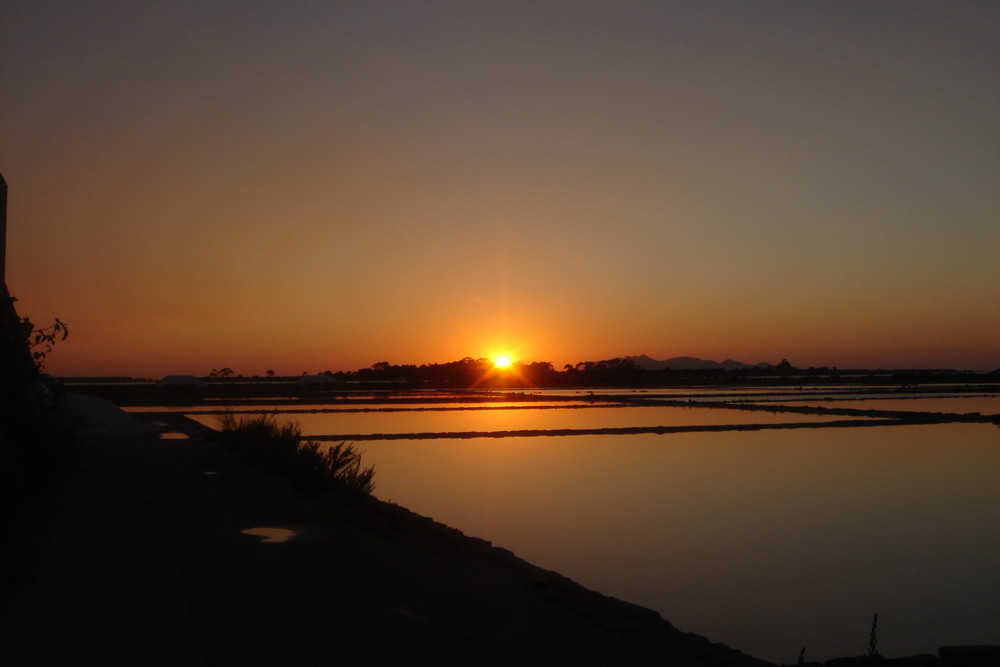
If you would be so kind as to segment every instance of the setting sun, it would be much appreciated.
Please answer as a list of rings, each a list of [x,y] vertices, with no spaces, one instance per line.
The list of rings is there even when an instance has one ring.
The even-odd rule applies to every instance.
[[[507,355],[496,356],[493,360],[493,364],[495,368],[500,369],[505,369],[511,367],[513,361],[511,357]]]

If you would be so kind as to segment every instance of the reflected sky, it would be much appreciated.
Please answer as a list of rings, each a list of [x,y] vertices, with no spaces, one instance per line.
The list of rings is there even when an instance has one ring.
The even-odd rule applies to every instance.
[[[889,410],[956,413],[963,414],[973,412],[984,414],[1000,414],[1000,396],[928,398],[917,398],[903,399],[895,398],[860,400],[842,400],[828,401],[816,400],[782,401],[794,405],[815,407],[840,408],[870,410]]]
[[[998,429],[990,425],[956,424],[796,431],[479,440],[363,443],[365,464],[376,466],[377,495],[510,549],[530,562],[557,570],[597,590],[656,609],[681,629],[698,632],[763,658],[791,663],[804,644],[813,660],[864,653],[872,614],[880,613],[880,649],[889,656],[935,651],[938,645],[1000,641],[1000,536],[994,528],[1000,504]]]
[[[364,464],[376,466],[376,495],[509,549],[536,565],[559,571],[596,590],[653,608],[683,630],[694,631],[771,661],[792,663],[804,644],[810,660],[864,653],[872,614],[880,613],[880,648],[888,657],[935,651],[939,645],[1000,642],[1000,536],[993,528],[1000,505],[1000,430],[989,424],[945,424],[858,428],[742,432],[411,441],[368,441],[360,443]],[[693,407],[617,407],[324,413],[285,415],[302,424],[304,434],[587,428],[818,421],[837,417]],[[998,396],[815,402],[830,407],[990,413]],[[199,418],[213,426],[215,415]]]
[[[355,412],[282,415],[278,418],[298,422],[305,436],[349,434],[444,432],[577,429],[673,426],[721,424],[761,424],[821,422],[840,418],[827,415],[816,415],[721,409],[654,406],[644,407],[617,407],[546,409],[432,411],[372,412]],[[190,414],[196,420],[211,427],[218,425],[219,416]]]
[[[291,529],[278,527],[261,526],[247,529],[241,531],[242,534],[260,538],[262,542],[271,543],[282,543],[290,541],[297,535],[297,531]]]

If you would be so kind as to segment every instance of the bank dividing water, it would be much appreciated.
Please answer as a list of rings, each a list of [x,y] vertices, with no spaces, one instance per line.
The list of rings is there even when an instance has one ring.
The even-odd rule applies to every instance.
[[[581,430],[628,428],[678,427],[710,425],[773,424],[821,422],[831,421],[831,416],[796,413],[734,410],[697,407],[596,405],[573,404],[548,406],[511,406],[506,409],[474,408],[377,409],[372,411],[326,409],[321,412],[278,412],[279,417],[299,422],[305,436],[324,436],[329,440],[366,438],[379,434],[411,434],[415,437],[430,433],[495,433],[499,432]],[[217,414],[189,413],[191,417],[210,427],[218,423]]]

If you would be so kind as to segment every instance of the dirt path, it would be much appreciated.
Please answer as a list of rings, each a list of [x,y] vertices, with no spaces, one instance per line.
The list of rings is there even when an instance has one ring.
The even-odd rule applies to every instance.
[[[555,574],[530,566],[507,552],[380,501],[343,508],[324,498],[290,495],[282,481],[256,472],[235,456],[202,439],[160,439],[153,435],[106,435],[83,440],[79,467],[19,544],[25,569],[17,585],[0,600],[0,641],[5,665],[310,665],[314,664],[565,665],[757,665],[767,664],[676,630],[649,610],[592,593]],[[288,542],[270,542],[242,531],[261,527],[285,528],[296,533]]]

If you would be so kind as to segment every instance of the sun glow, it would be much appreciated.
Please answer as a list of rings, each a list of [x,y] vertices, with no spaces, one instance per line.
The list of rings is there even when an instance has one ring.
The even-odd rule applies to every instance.
[[[493,362],[494,368],[499,369],[506,369],[511,367],[513,360],[509,355],[499,355],[493,358]]]

